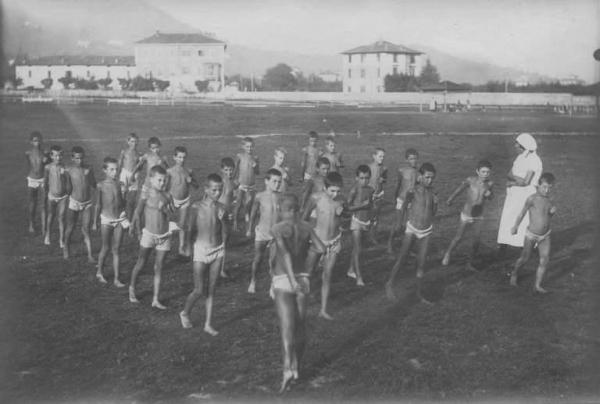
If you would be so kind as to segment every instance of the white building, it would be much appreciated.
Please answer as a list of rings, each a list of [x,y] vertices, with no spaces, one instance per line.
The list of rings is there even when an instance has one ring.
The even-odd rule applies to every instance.
[[[403,74],[414,76],[419,76],[425,63],[425,53],[385,41],[378,41],[372,44],[361,46],[342,52],[343,61],[342,66],[343,93],[370,93],[385,92],[384,79],[386,75]]]
[[[50,56],[29,60],[18,60],[15,65],[16,77],[22,80],[22,87],[43,88],[42,80],[48,78],[52,79],[52,89],[62,89],[63,85],[58,80],[63,77],[90,79],[112,78],[110,86],[114,89],[120,89],[118,79],[130,79],[137,75],[135,63],[133,56],[64,56]]]
[[[157,32],[153,35],[135,43],[135,63],[139,75],[170,81],[170,91],[197,91],[195,81],[208,81],[210,88],[214,91],[218,91],[224,87],[224,72],[226,43],[207,35],[194,33],[190,34],[170,33]]]
[[[324,81],[329,83],[338,82],[342,79],[339,73],[330,71],[326,71],[318,74],[317,75],[320,79]]]

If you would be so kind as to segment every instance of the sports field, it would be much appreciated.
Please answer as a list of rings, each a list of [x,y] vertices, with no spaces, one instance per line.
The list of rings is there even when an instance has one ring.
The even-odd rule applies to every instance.
[[[198,328],[182,330],[177,314],[192,287],[191,264],[178,262],[174,254],[167,259],[163,274],[162,301],[170,307],[165,312],[151,309],[152,270],[149,265],[140,278],[141,305],[133,306],[127,299],[127,290],[97,284],[93,265],[87,264],[80,233],[74,232],[74,258],[64,262],[54,233],[52,247],[44,246],[40,235],[27,235],[25,161],[29,132],[42,131],[46,148],[57,142],[66,150],[82,144],[98,178],[102,178],[100,164],[105,155],[117,156],[129,132],[138,132],[142,151],[149,136],[158,136],[163,142],[162,152],[169,157],[177,144],[189,149],[188,165],[201,178],[219,169],[220,158],[236,155],[241,135],[256,135],[256,150],[264,170],[270,166],[274,147],[286,146],[292,174],[299,171],[300,148],[307,142],[306,133],[313,129],[324,135],[334,130],[347,167],[342,172],[348,191],[357,164],[368,162],[374,146],[384,147],[392,181],[407,147],[417,148],[421,162],[433,162],[438,172],[434,185],[442,202],[465,177],[471,175],[479,158],[491,160],[497,196],[487,206],[482,252],[477,274],[463,269],[469,242],[460,243],[449,268],[440,266],[441,255],[455,231],[461,202],[439,208],[423,292],[435,305],[424,305],[414,296],[414,258],[410,258],[397,283],[398,303],[390,304],[384,297],[383,284],[395,259],[384,248],[393,205],[385,205],[379,246],[368,246],[362,257],[366,287],[358,288],[345,274],[349,261],[348,242],[334,270],[330,311],[336,318],[333,323],[317,318],[319,293],[312,292],[308,324],[309,344],[300,381],[286,395],[286,399],[319,401],[439,399],[472,400],[546,397],[569,401],[584,397],[600,397],[600,369],[598,245],[600,172],[600,124],[594,117],[572,117],[533,112],[407,113],[391,109],[325,108],[289,108],[82,106],[1,104],[0,141],[1,203],[0,402],[70,401],[193,402],[212,400],[276,400],[281,374],[280,337],[265,267],[260,274],[256,295],[246,294],[253,243],[237,234],[227,254],[227,266],[234,279],[218,284],[213,324],[221,333],[213,338]],[[506,275],[517,257],[513,254],[500,261],[493,257],[500,212],[504,198],[504,178],[514,160],[513,133],[526,131],[535,134],[544,168],[557,176],[553,197],[558,210],[552,224],[552,253],[545,285],[552,293],[542,296],[530,293],[537,256],[528,263],[518,288],[510,288]],[[127,280],[137,254],[137,243],[127,237],[121,250],[122,281]],[[204,310],[198,306],[192,314],[192,322],[202,325]],[[91,239],[96,254],[100,247],[98,233]],[[385,188],[390,202],[393,184]],[[313,279],[313,291],[318,291],[319,279]]]

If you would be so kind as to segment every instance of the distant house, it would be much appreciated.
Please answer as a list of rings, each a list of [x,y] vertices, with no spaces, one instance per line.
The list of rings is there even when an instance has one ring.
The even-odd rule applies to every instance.
[[[171,91],[197,91],[195,81],[209,81],[209,87],[214,91],[218,91],[224,87],[224,72],[226,43],[210,36],[197,33],[184,34],[180,33],[162,33],[158,31],[153,35],[135,43],[135,61],[138,73],[142,76],[155,78],[163,80],[169,80]]]
[[[369,45],[360,46],[341,53],[343,57],[342,69],[343,93],[370,93],[385,92],[384,79],[386,75],[403,74],[414,76],[419,76],[425,61],[423,52],[385,41],[378,41]]]
[[[560,79],[559,80],[560,85],[566,86],[571,85],[582,85],[586,83],[582,80],[576,75],[570,75],[570,76]]]
[[[337,82],[341,81],[341,76],[339,73],[328,71],[324,72],[322,72],[316,75],[320,78],[320,79],[326,82]]]
[[[42,80],[48,78],[52,79],[52,89],[59,89],[64,88],[58,80],[63,77],[67,77],[87,79],[98,79],[109,78],[113,80],[110,86],[115,89],[119,88],[118,78],[128,79],[134,77],[137,73],[134,58],[130,56],[100,56],[65,55],[61,56],[49,56],[32,59],[17,60],[15,64],[16,77],[21,79],[24,87],[43,88]]]

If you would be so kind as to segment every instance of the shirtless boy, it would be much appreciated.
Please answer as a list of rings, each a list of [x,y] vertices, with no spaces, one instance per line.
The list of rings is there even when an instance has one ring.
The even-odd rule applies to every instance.
[[[464,234],[465,230],[469,227],[473,227],[473,242],[470,256],[467,265],[467,269],[471,270],[475,270],[472,264],[473,259],[477,253],[480,242],[481,227],[483,220],[483,210],[485,202],[492,197],[492,189],[493,183],[489,179],[492,167],[490,162],[486,160],[480,160],[477,166],[476,172],[477,176],[471,176],[464,180],[455,191],[451,194],[446,203],[449,207],[455,198],[464,191],[467,191],[465,203],[461,212],[459,226],[456,234],[445,253],[441,264],[445,266],[449,264],[452,251],[460,241]]]
[[[340,227],[341,216],[344,209],[344,201],[341,194],[343,183],[341,175],[336,172],[328,174],[325,180],[325,190],[317,193],[313,194],[309,201],[308,205],[303,214],[303,219],[307,220],[313,210],[316,212],[316,221],[315,232],[326,248],[325,253],[320,253],[311,247],[308,258],[310,273],[315,269],[320,259],[323,257],[323,268],[321,292],[321,308],[318,316],[332,321],[333,317],[327,312],[327,306],[330,288],[331,275],[342,246],[341,242],[342,234]]]
[[[171,232],[169,224],[169,216],[175,211],[171,195],[164,191],[167,175],[165,168],[160,165],[155,165],[150,170],[148,179],[150,188],[146,193],[141,196],[135,211],[130,232],[138,232],[143,213],[144,225],[140,241],[140,247],[137,261],[132,271],[129,289],[129,300],[133,303],[139,303],[135,291],[137,276],[145,265],[152,250],[156,251],[154,267],[153,294],[152,308],[167,309],[164,305],[160,303],[158,299],[160,288],[162,269],[165,257],[171,247]]]
[[[46,220],[46,204],[44,186],[44,167],[49,161],[48,157],[42,146],[42,133],[35,131],[30,134],[30,139],[31,149],[25,152],[28,164],[27,184],[29,193],[29,233],[35,233],[34,224],[38,201],[41,197],[42,203],[41,214],[42,230],[42,234],[45,234]]]
[[[424,270],[430,238],[433,230],[433,219],[436,212],[438,203],[437,198],[432,187],[432,183],[435,177],[436,171],[434,167],[431,163],[424,163],[420,166],[418,181],[414,188],[408,191],[402,209],[407,211],[407,221],[405,234],[403,238],[400,252],[397,260],[391,271],[389,279],[385,286],[387,297],[391,300],[395,300],[395,295],[393,291],[393,284],[396,276],[409,252],[412,242],[416,238],[418,243],[417,266],[417,295],[424,303],[431,303],[422,297],[421,292],[421,280],[424,274]]]
[[[221,177],[216,174],[210,174],[207,179],[204,191],[205,198],[192,204],[188,223],[190,238],[190,244],[193,239],[193,269],[194,289],[187,298],[183,311],[179,314],[183,328],[192,328],[192,323],[189,317],[191,310],[198,299],[205,295],[206,316],[204,331],[213,336],[219,334],[211,325],[214,292],[217,280],[222,267],[221,263],[224,257],[225,244],[227,225],[223,222],[227,221],[227,213],[224,205],[218,202],[223,190],[223,183]]]
[[[307,300],[310,289],[309,276],[310,268],[307,268],[307,257],[310,248],[320,255],[327,250],[319,238],[307,223],[300,220],[298,199],[292,194],[286,194],[281,198],[280,213],[282,221],[274,225],[272,229],[274,244],[272,248],[273,254],[273,268],[272,289],[280,327],[283,350],[283,375],[280,392],[285,391],[292,380],[298,379],[299,373],[299,367],[306,345],[305,320],[307,312]]]
[[[67,191],[67,182],[65,168],[62,162],[63,158],[63,149],[59,146],[55,145],[50,148],[51,163],[44,166],[44,189],[47,194],[47,215],[46,213],[47,222],[45,227],[44,244],[50,245],[50,238],[51,226],[55,216],[57,217],[59,229],[59,245],[61,249],[64,247],[64,217],[69,195]]]
[[[322,153],[322,157],[327,158],[330,163],[330,172],[338,172],[344,167],[341,153],[336,151],[336,141],[334,136],[328,136],[325,141],[325,151]]]
[[[234,210],[234,231],[238,231],[238,217],[240,209],[243,211],[247,231],[250,218],[250,210],[253,204],[256,193],[256,177],[259,173],[259,162],[258,158],[254,153],[254,143],[253,139],[249,137],[245,137],[242,141],[242,146],[243,152],[236,155],[235,164],[234,177],[239,185],[238,188],[237,203]]]
[[[119,279],[119,250],[122,239],[123,231],[128,228],[130,224],[127,217],[125,209],[125,201],[121,191],[121,184],[117,181],[118,163],[116,159],[110,157],[106,157],[103,162],[103,170],[105,174],[105,179],[97,184],[95,212],[93,227],[94,230],[98,228],[98,219],[100,222],[102,245],[98,258],[96,278],[102,283],[108,283],[103,274],[103,265],[110,248],[112,253],[114,276],[113,285],[119,288],[126,286]]]
[[[385,156],[385,151],[383,148],[377,147],[372,156],[372,161],[369,165],[371,172],[371,177],[369,182],[369,186],[374,189],[373,196],[373,201],[371,222],[369,238],[373,244],[377,244],[376,233],[381,206],[383,201],[384,191],[384,185],[387,180],[387,168],[382,164]]]
[[[165,170],[169,167],[166,161],[161,155],[160,152],[161,142],[157,137],[152,137],[148,139],[148,145],[149,151],[140,157],[139,161],[134,171],[134,174],[145,166],[146,170],[145,180],[142,186],[141,194],[142,198],[151,189],[150,180],[151,177],[150,172],[154,166],[162,166]]]
[[[121,150],[118,162],[119,172],[119,179],[122,192],[126,202],[126,212],[128,217],[132,217],[137,201],[137,193],[139,189],[139,173],[137,170],[138,164],[140,161],[140,154],[137,149],[139,139],[136,133],[130,133],[127,139],[127,148]]]
[[[551,245],[550,235],[551,231],[550,226],[550,221],[552,217],[556,212],[556,208],[550,199],[549,194],[555,182],[555,178],[553,174],[549,173],[543,173],[539,179],[536,193],[528,197],[522,210],[517,218],[515,223],[511,230],[511,234],[517,234],[519,226],[524,217],[528,212],[530,222],[525,234],[524,246],[521,255],[515,264],[514,270],[511,272],[510,283],[513,287],[517,285],[517,279],[519,270],[526,264],[530,257],[532,249],[537,246],[539,254],[539,264],[536,273],[534,288],[534,292],[547,293],[547,290],[542,287],[541,283],[549,261]]]
[[[330,168],[330,164],[328,159],[324,157],[320,157],[317,161],[317,169],[310,179],[306,180],[303,190],[301,204],[301,210],[304,211],[310,197],[315,193],[321,192],[325,190],[325,179],[329,172]]]
[[[252,263],[250,284],[248,288],[248,293],[255,293],[256,283],[256,275],[258,268],[261,264],[266,248],[273,238],[271,232],[273,225],[279,221],[279,214],[278,209],[281,193],[278,191],[281,184],[282,178],[281,172],[274,169],[269,169],[266,174],[265,183],[266,189],[256,195],[252,208],[247,232],[246,235],[250,239],[253,229],[255,233],[255,239],[254,258]],[[254,224],[258,213],[259,217],[255,230]],[[269,264],[271,264],[271,257],[269,257]]]
[[[92,264],[96,262],[92,255],[90,235],[90,228],[92,220],[92,195],[93,191],[96,186],[96,181],[92,169],[84,163],[85,152],[82,147],[76,146],[72,148],[72,164],[65,169],[67,182],[67,188],[70,195],[66,215],[66,221],[65,244],[63,250],[63,258],[68,259],[70,255],[70,249],[71,235],[81,213],[81,229],[88,256],[88,262]]]
[[[274,163],[271,168],[278,170],[282,173],[282,181],[279,192],[283,193],[282,194],[287,192],[292,183],[289,173],[289,166],[285,165],[285,161],[287,154],[287,150],[282,147],[277,147],[274,152]]]
[[[301,179],[304,181],[311,179],[315,173],[317,166],[317,161],[321,154],[320,150],[317,146],[318,138],[318,134],[314,131],[310,131],[308,135],[309,139],[309,144],[302,148],[301,173]]]
[[[349,268],[347,274],[350,278],[355,278],[358,286],[365,286],[361,272],[359,259],[362,248],[362,236],[364,232],[368,232],[371,225],[372,212],[371,212],[374,190],[369,184],[371,176],[371,172],[369,166],[365,165],[359,165],[356,171],[356,180],[348,195],[348,211],[353,212],[350,227],[352,234],[352,250]]]
[[[187,157],[187,149],[182,146],[176,146],[174,152],[174,160],[175,164],[167,170],[167,189],[173,200],[176,218],[176,223],[180,230],[179,233],[179,255],[189,257],[190,254],[185,227],[188,211],[190,204],[190,187],[199,188],[199,185],[195,179],[191,170],[185,167],[185,161]]]
[[[229,226],[228,230],[225,235],[224,243],[227,248],[228,245],[231,227],[233,220],[233,212],[235,205],[235,197],[238,187],[237,182],[233,179],[233,175],[235,167],[235,163],[232,158],[226,157],[221,160],[221,176],[223,184],[223,191],[218,201],[223,205],[227,215],[226,225]],[[230,278],[225,269],[226,254],[225,256],[225,252],[222,261],[220,275],[223,278]]]
[[[416,185],[418,174],[418,170],[417,166],[418,160],[418,152],[414,149],[410,148],[405,151],[406,165],[398,168],[398,179],[394,195],[395,195],[396,205],[395,207],[396,215],[388,241],[388,253],[393,254],[392,244],[394,236],[398,230],[402,231],[405,223],[405,217],[400,215],[401,212],[407,212],[402,210],[402,207],[406,198],[406,193]]]

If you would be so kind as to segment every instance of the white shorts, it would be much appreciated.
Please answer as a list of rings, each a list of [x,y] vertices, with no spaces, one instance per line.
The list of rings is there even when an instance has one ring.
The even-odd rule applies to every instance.
[[[136,175],[131,172],[130,170],[122,168],[119,177],[119,181],[122,185],[123,190],[134,191],[138,191],[138,184],[137,180]]]
[[[368,231],[371,225],[371,221],[370,220],[365,222],[360,220],[353,215],[351,221],[350,230],[355,230]]]
[[[539,244],[539,243],[545,240],[549,237],[551,233],[551,229],[548,230],[545,234],[541,235],[536,234],[532,232],[531,232],[528,227],[525,231],[525,237],[531,239],[535,241],[535,244],[536,248]]]
[[[312,179],[312,175],[310,173],[306,172],[304,173],[304,177],[303,177],[305,181],[307,181],[311,179]]]
[[[57,196],[55,196],[50,193],[48,193],[48,200],[51,202],[57,203],[69,197],[68,193],[64,195],[59,197]]]
[[[471,224],[476,222],[477,221],[483,220],[483,218],[482,216],[474,217],[468,215],[463,212],[461,212],[460,218],[461,222],[467,223]]]
[[[323,240],[322,241],[326,248],[324,255],[334,254],[338,254],[341,252],[342,246],[342,233],[340,232],[337,236],[332,239],[327,241]]]
[[[373,193],[373,195],[372,196],[374,201],[382,199],[384,195],[384,190],[382,190],[378,193]]]
[[[290,293],[294,293],[291,283],[287,274],[273,276],[271,286],[271,292],[278,290]],[[309,294],[310,290],[310,283],[309,274],[305,273],[299,273],[294,275],[297,282],[306,287],[304,288]],[[274,293],[271,293],[271,297],[274,298]]]
[[[140,242],[140,246],[144,248],[152,248],[158,251],[170,251],[171,247],[171,232],[168,232],[162,235],[155,234],[148,231],[144,228],[142,231],[142,236]]]
[[[400,198],[396,198],[396,205],[395,209],[397,210],[401,210],[404,203],[404,200]]]
[[[431,225],[426,229],[421,230],[416,228],[409,222],[407,222],[406,225],[406,229],[405,233],[408,234],[414,234],[417,239],[421,239],[426,237],[430,235],[433,231],[433,225]]]
[[[270,232],[271,231],[266,231],[262,230],[259,226],[256,226],[255,231],[255,241],[269,241],[273,240],[273,238]]]
[[[254,185],[244,185],[240,184],[238,188],[240,191],[249,192],[255,192],[256,188],[257,187],[253,184]]]
[[[29,188],[36,189],[44,186],[44,178],[36,179],[29,177],[27,177],[27,185]]]
[[[71,197],[69,197],[69,206],[68,204],[69,209],[75,211],[79,212],[91,207],[92,205],[92,201],[90,200],[84,202],[80,202],[76,200]]]
[[[108,217],[102,214],[100,214],[101,225],[110,226],[114,228],[120,225],[123,229],[126,229],[130,227],[130,223],[126,216],[123,216],[117,219],[108,218]]]
[[[177,209],[186,208],[190,206],[190,196],[188,196],[188,197],[182,200],[178,200],[174,198],[173,199],[175,209]]]
[[[224,257],[225,246],[226,245],[222,244],[216,247],[206,247],[203,243],[195,242],[193,252],[193,261],[208,264],[212,263],[218,259]]]

